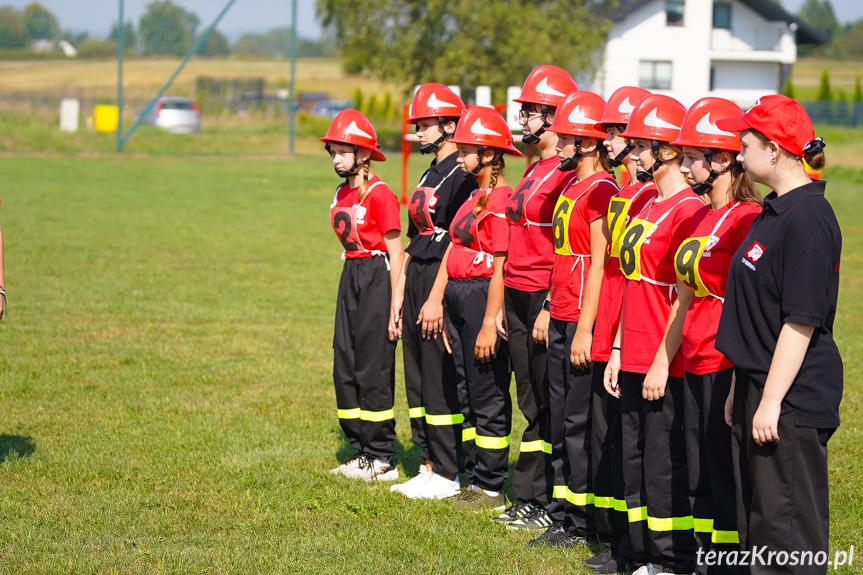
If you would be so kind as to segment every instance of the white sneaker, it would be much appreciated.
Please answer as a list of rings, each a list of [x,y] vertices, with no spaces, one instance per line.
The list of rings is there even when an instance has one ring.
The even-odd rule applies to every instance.
[[[363,454],[359,461],[357,468],[345,471],[343,474],[347,477],[361,479],[368,481],[390,481],[398,479],[399,475],[398,471],[390,462],[381,460],[367,454]]]
[[[432,473],[427,468],[424,464],[419,467],[419,474],[403,483],[393,485],[390,489],[391,492],[404,493],[413,489],[427,480]]]
[[[359,461],[362,457],[362,453],[357,452],[353,457],[343,464],[335,468],[330,470],[329,473],[335,475],[344,474],[348,471],[357,469],[359,465]]]
[[[632,575],[659,575],[663,572],[661,570],[656,568],[652,563],[646,563],[636,570],[634,571]]]
[[[414,499],[443,499],[455,496],[460,493],[460,485],[458,479],[451,480],[437,473],[431,472],[423,482],[418,484],[412,489],[403,489],[402,493],[409,498]]]

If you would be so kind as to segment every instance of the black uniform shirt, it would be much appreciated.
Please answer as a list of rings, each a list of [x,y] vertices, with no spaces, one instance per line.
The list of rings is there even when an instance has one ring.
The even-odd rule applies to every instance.
[[[407,235],[410,240],[406,250],[413,258],[441,260],[450,241],[448,230],[457,211],[477,186],[475,181],[466,179],[463,172],[456,162],[457,153],[453,153],[439,162],[434,160],[408,201],[409,226]]]
[[[839,407],[843,385],[842,361],[832,333],[838,295],[841,234],[834,212],[824,196],[825,182],[813,182],[778,196],[775,192],[766,197],[763,211],[754,221],[745,240],[732,258],[725,301],[716,339],[716,347],[736,366],[749,374],[757,388],[763,390],[781,328],[786,321],[812,325],[815,329],[800,370],[782,403],[782,413],[794,412],[798,426],[835,429],[839,424]]]

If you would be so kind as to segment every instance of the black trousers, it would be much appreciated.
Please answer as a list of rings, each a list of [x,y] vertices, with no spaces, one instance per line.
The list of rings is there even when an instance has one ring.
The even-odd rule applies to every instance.
[[[465,420],[462,446],[466,456],[465,467],[472,484],[493,491],[501,491],[507,478],[512,417],[512,402],[509,391],[511,376],[509,365],[509,349],[506,341],[498,337],[496,357],[486,364],[476,359],[474,352],[477,337],[482,327],[488,296],[489,280],[484,278],[472,279],[448,280],[445,292],[447,327],[451,337],[452,354],[459,383],[462,411]]]
[[[623,461],[621,439],[621,401],[607,392],[604,387],[603,379],[607,362],[592,362],[593,377],[591,395],[591,445],[592,481],[594,496],[594,521],[597,534],[603,545],[623,557],[631,558],[632,552],[628,529],[628,517],[624,491]]]
[[[549,432],[552,446],[551,461],[554,477],[552,500],[549,506],[549,514],[553,521],[562,522],[566,531],[574,535],[585,537],[594,533],[593,507],[593,492],[591,472],[591,390],[593,375],[590,367],[584,370],[575,368],[570,361],[570,350],[578,323],[551,318],[549,325],[548,362],[548,374]]]
[[[780,441],[759,446],[752,440],[752,419],[761,399],[762,391],[743,371],[738,369],[734,403],[733,452],[737,485],[737,524],[742,549],[752,551],[750,574],[759,575],[792,573],[796,575],[822,575],[827,573],[828,565],[780,565],[775,561],[768,566],[768,552],[827,553],[829,542],[829,487],[827,469],[827,442],[835,430],[796,426],[795,412],[784,413],[779,417],[778,432]],[[756,561],[754,556],[760,548],[762,561]]]
[[[547,453],[551,451],[547,426],[548,421],[547,386],[547,349],[545,345],[534,342],[532,335],[534,325],[548,291],[528,292],[505,287],[505,310],[507,321],[511,364],[515,375],[518,406],[527,422],[527,426],[523,434],[518,461],[513,475],[512,486],[513,494],[517,500],[535,500],[548,504],[553,487],[553,474]]]
[[[406,390],[413,442],[421,448],[420,458],[435,462],[435,472],[446,475],[457,473],[460,467],[458,450],[462,439],[453,439],[462,428],[456,388],[455,369],[452,358],[445,350],[442,337],[425,341],[422,337],[421,326],[416,323],[420,310],[427,300],[440,267],[440,261],[412,258],[407,265],[402,326],[402,341]]]
[[[698,548],[702,556],[711,550],[730,552],[739,548],[737,528],[735,487],[731,448],[731,428],[725,423],[724,407],[731,385],[733,368],[713,373],[700,375],[685,372],[683,394],[683,414],[690,499]],[[739,566],[722,561],[714,565],[698,564],[700,574],[739,575],[742,571]]]
[[[628,516],[628,537],[630,545],[630,555],[623,555],[636,563],[646,563],[650,558],[650,548],[647,525],[647,513],[643,474],[645,441],[642,389],[644,375],[624,371],[620,371],[618,381],[621,391],[621,426],[622,434],[621,449],[624,480],[624,495]]]
[[[388,339],[389,307],[391,293],[390,276],[385,257],[345,260],[338,290],[333,344],[334,354],[333,375],[339,420],[342,428],[350,443],[356,450],[380,458],[395,456],[394,382],[394,365],[396,344]]]
[[[643,473],[646,499],[648,532],[650,544],[650,555],[661,564],[666,571],[677,573],[692,573],[696,566],[696,544],[689,492],[686,450],[683,428],[683,378],[668,377],[664,398],[652,401],[643,400],[645,440]],[[642,384],[645,376],[641,376]]]

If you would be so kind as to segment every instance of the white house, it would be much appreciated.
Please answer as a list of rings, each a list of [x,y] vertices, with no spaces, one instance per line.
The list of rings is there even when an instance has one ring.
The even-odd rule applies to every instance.
[[[591,88],[606,99],[618,87],[626,85],[638,86],[677,98],[687,107],[698,99],[709,95],[727,98],[746,108],[762,95],[781,92],[796,59],[797,43],[823,43],[818,33],[799,21],[772,0],[622,0],[620,9],[613,14],[614,28],[609,34],[601,67]]]

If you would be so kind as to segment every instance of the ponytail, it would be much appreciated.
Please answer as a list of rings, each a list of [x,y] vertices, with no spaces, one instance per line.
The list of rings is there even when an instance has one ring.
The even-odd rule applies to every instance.
[[[489,194],[496,187],[497,181],[505,167],[505,161],[502,154],[499,150],[495,150],[495,158],[488,163],[492,169],[490,183],[487,192],[482,194],[475,205],[473,210],[473,214],[476,218],[482,211],[486,209]]]
[[[763,200],[762,196],[749,178],[742,165],[738,162],[734,161],[730,167],[730,171],[732,180],[728,194],[730,202],[751,202],[759,205],[763,205]]]
[[[363,180],[360,186],[358,194],[358,202],[361,203],[364,199],[368,193],[368,183],[369,177],[370,161],[366,160],[362,166],[363,176]]]

